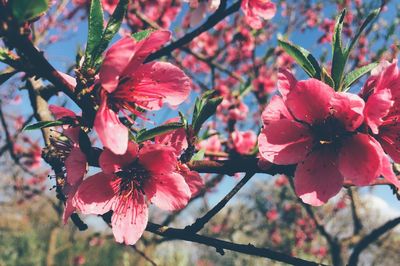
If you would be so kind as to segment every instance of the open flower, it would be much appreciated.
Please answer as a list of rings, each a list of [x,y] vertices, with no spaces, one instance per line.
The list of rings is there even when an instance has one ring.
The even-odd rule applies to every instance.
[[[245,19],[248,24],[253,28],[258,29],[262,28],[262,22],[261,18],[268,20],[275,16],[276,10],[276,5],[269,0],[243,0],[241,4],[241,7],[245,15]]]
[[[170,39],[170,32],[160,30],[150,34],[148,38],[138,42],[130,37],[125,37],[113,45],[107,52],[100,70],[99,79],[101,85],[100,94],[101,103],[94,122],[94,127],[103,145],[117,154],[123,154],[127,151],[128,135],[128,129],[120,122],[117,112],[127,110],[134,114],[140,115],[136,108],[139,107],[146,110],[158,110],[166,103],[175,106],[181,104],[188,96],[190,92],[190,81],[183,71],[170,63],[162,62],[143,63],[148,55],[158,49]]]
[[[113,211],[111,222],[113,233],[117,242],[129,244],[135,244],[142,234],[147,224],[148,218],[148,208],[146,199],[162,209],[171,211],[180,209],[186,206],[191,195],[190,189],[184,178],[177,170],[177,160],[174,148],[158,144],[147,143],[141,148],[135,143],[129,142],[127,152],[122,155],[117,155],[108,149],[104,150],[100,156],[99,161],[102,171],[84,180],[78,189],[73,199],[74,206],[81,212],[85,214],[103,214],[111,210]]]
[[[358,95],[347,93],[338,93],[321,81],[314,79],[302,81],[296,81],[292,75],[287,71],[280,74],[279,89],[282,95],[273,97],[263,113],[264,128],[259,136],[259,149],[262,156],[270,162],[283,165],[297,164],[294,181],[296,192],[304,202],[316,206],[321,205],[338,193],[342,186],[344,178],[351,180],[355,185],[361,186],[370,184],[373,180],[381,175],[386,177],[390,176],[391,166],[378,142],[367,133],[358,130],[364,120],[364,102]]]
[[[72,204],[72,198],[82,181],[87,169],[87,159],[85,154],[81,150],[79,146],[79,139],[80,127],[67,126],[63,130],[62,135],[51,138],[52,145],[56,150],[61,160],[63,159],[66,170],[66,183],[64,184],[63,191],[67,199],[63,215],[63,220],[65,224],[71,215],[75,210]],[[57,120],[63,118],[67,118],[76,119],[77,117],[74,112],[66,108],[53,105],[50,105],[49,108]]]

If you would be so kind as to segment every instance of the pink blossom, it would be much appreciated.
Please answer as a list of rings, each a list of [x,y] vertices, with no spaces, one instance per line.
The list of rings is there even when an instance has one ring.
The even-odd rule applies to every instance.
[[[255,133],[251,130],[247,131],[241,131],[235,130],[235,131],[231,133],[232,145],[236,152],[243,155],[250,154],[254,148],[255,145],[257,141],[257,137]]]
[[[175,106],[181,104],[188,96],[190,92],[190,81],[183,71],[169,63],[163,62],[157,62],[143,63],[147,56],[159,48],[170,39],[170,32],[161,30],[151,33],[149,37],[141,41],[137,42],[132,38],[126,37],[114,44],[107,52],[100,70],[99,79],[101,86],[100,95],[101,101],[100,106],[95,118],[94,127],[103,145],[117,154],[123,154],[127,151],[128,135],[128,130],[120,121],[118,117],[119,110],[127,110],[135,114],[140,115],[136,108],[139,107],[146,110],[159,110],[165,102]]]
[[[103,214],[111,210],[113,211],[111,222],[114,236],[117,242],[134,245],[141,236],[147,224],[148,216],[148,208],[146,199],[162,209],[171,211],[183,208],[187,203],[191,195],[190,189],[184,178],[177,170],[177,160],[174,148],[158,144],[146,143],[141,148],[135,143],[129,142],[127,152],[122,155],[116,155],[110,149],[105,149],[100,156],[99,161],[102,171],[84,180],[78,189],[73,199],[74,206],[81,212],[85,214]]]
[[[277,220],[279,215],[278,211],[276,209],[272,209],[270,210],[266,213],[266,217],[268,220],[268,221],[272,222]]]
[[[87,159],[85,154],[81,150],[79,144],[79,139],[80,127],[75,127],[69,126],[64,129],[61,136],[53,137],[51,140],[52,145],[57,151],[60,157],[64,162],[66,170],[66,183],[64,186],[63,191],[67,198],[66,204],[64,209],[63,218],[64,223],[66,223],[71,214],[75,211],[75,209],[72,204],[72,198],[82,181],[87,169]],[[66,118],[77,119],[76,113],[66,108],[52,105],[48,107],[55,117],[57,119]]]
[[[364,111],[365,119],[367,124],[371,130],[374,137],[379,143],[375,143],[378,147],[382,146],[383,152],[381,148],[380,151],[384,156],[384,160],[388,170],[386,178],[390,178],[390,181],[400,187],[400,183],[395,176],[391,169],[389,160],[384,153],[385,151],[396,163],[400,163],[400,125],[399,121],[400,115],[400,75],[396,60],[392,63],[385,61],[372,71],[372,75],[367,81],[363,88],[361,95],[366,101],[366,105]]]
[[[266,20],[268,20],[275,16],[276,10],[276,5],[268,0],[243,0],[241,4],[241,7],[245,15],[245,19],[248,24],[252,27],[256,29],[258,29],[262,28],[262,21],[260,17]]]
[[[278,87],[283,97],[275,96],[263,112],[263,119],[264,127],[258,139],[260,153],[264,158],[273,163],[285,165],[298,164],[296,169],[294,182],[296,192],[305,203],[317,206],[324,204],[327,200],[337,194],[341,188],[345,177],[360,186],[369,184],[381,174],[393,182],[390,173],[391,167],[379,144],[369,135],[357,130],[362,124],[364,120],[364,101],[358,96],[353,94],[335,92],[332,88],[318,80],[312,79],[297,82],[288,71],[283,71],[279,77]]]
[[[102,0],[102,6],[104,10],[111,14],[113,13],[118,4],[119,0]]]
[[[197,148],[200,150],[203,149],[207,152],[213,152],[211,153],[219,152],[221,151],[222,145],[218,135],[214,135],[202,141],[201,141],[197,144]]]

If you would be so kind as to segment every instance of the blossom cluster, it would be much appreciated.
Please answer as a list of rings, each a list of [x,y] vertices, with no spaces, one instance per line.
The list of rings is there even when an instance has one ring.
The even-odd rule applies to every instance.
[[[315,79],[297,81],[289,71],[281,70],[278,83],[279,95],[274,96],[262,115],[263,129],[258,139],[261,156],[272,163],[284,165],[297,164],[294,179],[296,193],[306,203],[317,206],[322,205],[339,192],[343,184],[347,180],[358,186],[368,185],[381,175],[398,188],[400,184],[393,171],[390,159],[399,163],[400,155],[399,114],[398,105],[400,89],[400,81],[399,70],[396,63],[382,62],[373,72],[358,95],[347,92],[337,92],[327,84]]]

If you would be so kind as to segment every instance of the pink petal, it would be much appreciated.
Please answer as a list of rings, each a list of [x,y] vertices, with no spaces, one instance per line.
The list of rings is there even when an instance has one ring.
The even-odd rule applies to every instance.
[[[185,129],[181,128],[181,129],[174,130],[161,135],[157,135],[155,138],[155,143],[164,144],[162,145],[170,146],[175,148],[178,155],[182,153],[184,149],[188,147],[187,137]],[[180,122],[180,118],[176,117],[168,120],[164,123]]]
[[[293,75],[289,70],[285,68],[286,69],[280,69],[278,75],[278,84],[277,82],[278,89],[283,98],[286,99],[287,94],[296,86],[297,82],[296,78]]]
[[[266,126],[259,136],[258,141],[260,154],[267,160],[276,164],[294,164],[302,161],[311,150],[312,146],[312,138],[308,128],[293,120],[286,119],[282,119],[277,121],[271,121],[269,125]]]
[[[194,197],[204,186],[204,182],[202,178],[199,173],[195,171],[191,171],[186,165],[182,164],[180,167],[180,174],[184,177],[185,181],[188,185],[191,193],[191,197]]]
[[[350,179],[355,185],[361,186],[370,184],[371,182],[381,174],[381,158],[378,147],[372,139],[372,138],[365,134],[357,134],[344,140],[339,156],[339,169],[341,173],[346,179]]]
[[[292,119],[292,115],[289,112],[284,102],[283,98],[277,95],[274,95],[271,99],[269,103],[266,107],[262,114],[262,118],[264,126],[269,124],[269,122],[279,120],[285,118],[286,118]]]
[[[127,66],[129,62],[134,55],[134,50],[136,45],[136,41],[130,37],[125,37],[120,40],[111,46],[106,53],[103,63],[100,69],[99,76],[102,87],[108,92],[111,93],[116,89],[120,78],[123,72]]]
[[[310,124],[324,120],[330,113],[330,102],[335,92],[331,87],[324,83],[318,80],[314,79],[308,79],[310,80],[301,81],[297,82],[296,86],[292,90],[287,96],[286,104],[288,108],[297,119],[306,122]]]
[[[379,127],[383,122],[383,118],[388,115],[389,111],[392,106],[394,102],[392,99],[392,95],[389,89],[383,89],[373,93],[368,99],[364,110],[365,118],[366,122],[371,129],[374,134],[379,134]]]
[[[105,96],[100,106],[99,110],[97,111],[94,123],[94,128],[96,131],[102,144],[109,149],[114,153],[120,155],[125,153],[127,149],[128,145],[128,130],[120,121],[116,113],[112,109],[108,108]]]
[[[103,214],[107,212],[112,209],[112,206],[115,200],[114,196],[117,192],[112,189],[111,182],[114,176],[105,174],[102,172],[100,172],[90,177],[89,177],[82,182],[72,200],[73,206],[81,212],[85,214]]]
[[[347,130],[352,131],[356,130],[363,123],[364,119],[363,112],[365,103],[358,95],[350,93],[335,93],[331,100],[332,112],[335,117],[342,122]]]
[[[72,111],[66,108],[54,105],[49,105],[49,109],[53,115],[54,115],[57,120],[64,117],[68,117],[75,118],[76,116],[76,114]]]
[[[145,39],[137,43],[135,47],[134,55],[127,66],[124,71],[123,76],[132,76],[136,72],[137,68],[141,66],[145,59],[152,53],[160,49],[164,44],[170,40],[171,36],[171,32],[167,30],[159,30],[153,32]]]
[[[325,203],[339,192],[343,183],[343,177],[338,170],[337,163],[337,156],[333,150],[327,149],[326,148],[314,151],[309,155],[303,163],[298,164],[295,174],[294,183],[296,194],[306,203],[315,206],[319,206]]]
[[[85,154],[81,151],[79,147],[74,147],[71,151],[66,160],[65,159],[65,164],[67,176],[67,181],[70,185],[74,185],[82,180],[87,170],[87,160]]]
[[[182,70],[172,64],[164,62],[153,62],[141,66],[132,76],[134,92],[132,96],[137,104],[144,109],[157,110],[161,108],[164,103],[167,103],[173,106],[179,105],[186,100],[190,93],[191,88],[191,84],[190,80]],[[148,100],[153,98],[157,100],[150,101]]]
[[[400,163],[400,148],[399,150],[400,145],[400,141],[396,138],[398,133],[397,129],[396,132],[381,132],[379,136],[378,134],[379,140],[379,141],[385,152],[390,155],[391,159],[393,159],[396,163]]]
[[[398,188],[396,189],[400,189],[400,182],[398,178],[395,174],[393,170],[392,165],[390,162],[389,158],[387,155],[383,154],[382,159],[382,174],[386,180],[387,180],[392,184]]]
[[[190,189],[182,175],[175,173],[166,173],[164,174],[154,175],[145,185],[144,189],[148,198],[153,203],[158,207],[164,210],[172,211],[181,209],[186,206],[188,202],[191,197],[191,193]]]
[[[159,144],[150,144],[152,143],[146,145],[140,149],[138,157],[139,159],[139,163],[152,173],[158,174],[159,173],[169,173],[175,170],[177,166],[177,161],[176,152],[173,147],[169,147]]]
[[[101,154],[99,158],[99,164],[105,174],[111,174],[120,171],[123,167],[128,165],[135,161],[137,157],[139,148],[137,144],[133,142],[129,141],[127,151],[122,155],[117,155],[113,153],[113,152],[106,148]]]
[[[72,203],[72,200],[79,186],[79,184],[72,186],[67,183],[63,188],[63,192],[65,196],[66,194],[67,199],[64,209],[62,217],[63,223],[65,224],[67,223],[70,216],[75,212],[75,208]]]
[[[146,203],[145,203],[143,195],[137,193],[134,198],[127,200],[124,212],[114,212],[112,216],[111,222],[112,226],[112,230],[116,241],[120,243],[124,243],[128,245],[133,245],[139,240],[143,233],[147,225],[148,219],[148,208]]]
[[[58,73],[59,74],[64,78],[73,90],[74,90],[77,85],[76,79],[73,77],[60,71],[57,71]]]
[[[63,134],[71,140],[75,145],[79,144],[79,137],[81,129],[80,127],[73,127],[67,126],[69,127],[65,128],[64,127]]]

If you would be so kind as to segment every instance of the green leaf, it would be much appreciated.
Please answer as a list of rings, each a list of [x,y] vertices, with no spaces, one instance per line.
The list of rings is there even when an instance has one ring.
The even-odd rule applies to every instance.
[[[139,42],[140,41],[145,39],[154,31],[151,29],[146,29],[148,30],[143,30],[132,34],[132,36],[135,40]]]
[[[363,76],[369,72],[377,66],[378,66],[378,63],[372,63],[365,66],[364,66],[352,71],[346,75],[343,84],[343,89],[345,90],[351,86],[353,84],[359,79]]]
[[[343,26],[346,10],[344,9],[338,17],[336,21],[334,32],[332,40],[332,64],[331,75],[335,86],[335,90],[340,90],[341,85],[343,76],[344,69],[346,64],[347,58],[345,55],[342,45],[342,32]]]
[[[351,51],[358,40],[362,33],[371,22],[377,17],[381,10],[380,8],[373,10],[367,17],[357,32],[355,36],[350,43],[349,47],[347,48],[345,53],[346,53],[347,57]]]
[[[205,151],[205,149],[202,149],[200,150],[192,156],[191,161],[199,161],[204,159]]]
[[[46,11],[49,7],[49,5],[48,0],[11,0],[10,3],[11,8],[13,16],[14,16],[19,23],[23,23],[24,22],[30,20],[39,16]]]
[[[57,120],[55,121],[41,121],[34,124],[28,125],[23,129],[24,131],[33,130],[50,127],[59,126],[64,125],[69,123],[67,121]]]
[[[140,143],[144,141],[152,139],[157,136],[168,132],[174,130],[181,128],[184,126],[183,123],[177,122],[171,122],[173,123],[168,123],[151,129],[143,131],[138,132],[136,139],[137,142]]]
[[[299,46],[293,44],[280,38],[279,37],[278,42],[279,46],[283,48],[300,66],[310,77],[320,79],[321,75],[321,67],[320,67],[318,62],[315,58],[310,52],[303,48]]]
[[[334,88],[334,82],[332,78],[324,67],[322,67],[321,80],[322,81],[327,84],[333,88]]]
[[[193,122],[192,125],[194,131],[196,135],[200,130],[201,127],[205,121],[213,115],[214,115],[218,106],[222,101],[224,97],[216,97],[211,99],[207,99],[207,102],[203,105],[196,118]]]
[[[108,46],[110,42],[115,35],[118,31],[120,27],[126,11],[129,0],[120,0],[115,10],[111,16],[101,36],[101,39],[98,46],[93,51],[92,59],[90,62],[89,66],[97,68],[101,63],[101,56],[102,54]]]
[[[85,54],[85,63],[90,61],[94,50],[99,46],[102,39],[103,29],[104,20],[103,19],[103,13],[101,4],[100,0],[92,0],[91,3],[89,17],[89,23],[88,21],[89,26],[88,37],[86,49]]]

